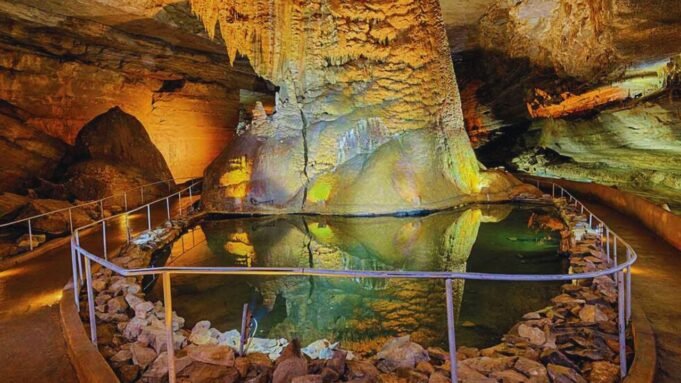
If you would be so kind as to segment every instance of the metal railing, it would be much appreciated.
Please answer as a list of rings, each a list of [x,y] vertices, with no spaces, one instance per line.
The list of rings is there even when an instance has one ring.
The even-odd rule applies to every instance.
[[[181,180],[187,181],[202,178],[200,177],[187,177],[185,178],[171,179],[142,185],[136,188],[113,194],[98,200],[86,202],[79,204],[28,217],[15,220],[11,222],[0,224],[0,230],[6,228],[26,223],[29,240],[29,251],[34,251],[33,238],[34,236],[32,223],[38,219],[57,214],[64,213],[68,214],[69,233],[73,234],[74,230],[73,215],[74,210],[82,210],[91,206],[99,206],[99,215],[100,219],[104,218],[105,203],[110,202],[109,208],[113,206],[117,198],[119,198],[123,212],[127,212],[129,207],[129,195],[135,195],[136,199],[139,195],[139,205],[144,205],[145,201],[145,188],[150,188],[158,185],[167,184],[169,194],[172,189],[172,185]]]
[[[185,274],[259,276],[306,276],[344,278],[369,278],[440,279],[445,283],[449,354],[452,382],[457,382],[457,368],[455,322],[452,281],[456,279],[467,280],[544,282],[551,281],[571,281],[595,278],[601,276],[613,275],[617,288],[618,315],[617,319],[618,329],[620,372],[623,378],[627,372],[626,349],[626,327],[631,315],[631,267],[638,257],[632,247],[614,232],[600,219],[592,213],[571,194],[559,185],[543,182],[549,185],[553,197],[561,196],[582,213],[588,213],[588,227],[592,233],[598,233],[598,243],[607,258],[609,269],[571,274],[499,274],[468,272],[386,271],[339,270],[292,267],[192,267],[170,266],[127,269],[110,262],[105,253],[103,257],[97,256],[81,246],[78,237],[79,228],[75,231],[71,241],[74,283],[76,303],[79,307],[78,291],[80,286],[77,282],[83,275],[83,271],[78,267],[81,257],[84,261],[91,339],[96,346],[97,342],[94,296],[92,285],[91,261],[122,276],[161,276],[165,310],[165,320],[167,345],[173,345],[171,276]],[[169,379],[171,383],[176,381],[175,370],[174,347],[167,347]],[[153,202],[152,204],[175,197],[174,195]],[[193,185],[183,191],[191,193]],[[150,209],[150,204],[137,209]],[[623,259],[621,254],[623,247],[625,251]],[[103,232],[104,242],[107,233]],[[107,222],[111,217],[101,221]],[[150,222],[147,230],[151,230]]]

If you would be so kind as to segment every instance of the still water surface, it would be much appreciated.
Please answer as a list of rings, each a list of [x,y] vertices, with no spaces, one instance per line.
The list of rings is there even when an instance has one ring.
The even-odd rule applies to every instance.
[[[172,250],[155,260],[157,265],[196,266],[306,267],[349,270],[406,270],[461,271],[495,273],[563,273],[567,265],[557,254],[559,234],[528,227],[532,214],[556,214],[554,209],[540,206],[508,204],[504,205],[485,205],[415,217],[367,217],[281,216],[237,218],[204,221],[174,244]],[[298,277],[177,275],[172,279],[174,308],[191,326],[197,321],[207,319],[221,331],[240,328],[242,305],[249,303],[258,322],[257,337],[286,338],[300,337],[304,344],[321,338],[342,341],[344,347],[358,350],[371,349],[388,336],[411,334],[413,339],[425,345],[447,346],[444,281],[434,280]],[[496,344],[500,338],[524,313],[545,307],[551,298],[559,293],[559,283],[455,281],[455,300],[458,345],[484,347]],[[162,298],[161,284],[154,284],[149,292],[152,298]]]

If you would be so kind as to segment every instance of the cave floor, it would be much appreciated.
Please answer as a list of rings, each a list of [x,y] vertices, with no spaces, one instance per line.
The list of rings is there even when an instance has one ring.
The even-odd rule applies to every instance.
[[[4,271],[0,271],[0,383],[22,383],[57,382],[64,383],[79,382],[68,355],[60,321],[59,304],[63,288],[72,276],[71,266],[70,245],[66,244]],[[126,239],[123,218],[113,220],[107,224],[107,235],[110,252],[123,244]],[[102,254],[101,231],[97,230],[81,237],[81,244],[90,251]],[[139,233],[146,228],[146,215],[143,209],[141,214],[130,214],[129,222],[134,233]],[[152,206],[152,227],[161,224],[166,219],[165,202]],[[175,200],[171,205],[172,212],[178,207]],[[183,209],[187,207],[188,203],[185,198]]]
[[[633,280],[632,299],[641,306],[649,320],[655,334],[658,364],[655,383],[678,382],[681,375],[681,293],[681,252],[673,247],[646,228],[636,220],[603,206],[588,202],[584,204],[595,214],[606,222],[611,228],[634,248],[638,255],[638,259],[632,270]]]

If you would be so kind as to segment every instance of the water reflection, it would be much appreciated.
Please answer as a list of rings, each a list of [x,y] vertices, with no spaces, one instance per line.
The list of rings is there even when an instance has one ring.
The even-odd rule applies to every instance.
[[[528,228],[529,217],[534,213],[548,214],[546,208],[503,205],[489,205],[464,210],[442,212],[420,217],[380,217],[362,218],[311,216],[284,216],[230,219],[203,222],[197,231],[207,239],[187,252],[174,251],[166,263],[181,266],[230,266],[305,267],[350,270],[421,270],[520,273],[558,273],[562,271],[561,260],[556,256],[557,236]],[[444,282],[432,280],[353,278],[195,276],[174,276],[173,283],[174,303],[179,313],[192,322],[206,318],[222,331],[239,327],[241,305],[250,302],[260,323],[257,337],[300,337],[306,343],[321,338],[340,340],[360,350],[388,336],[411,334],[417,341],[432,345],[445,345]],[[551,296],[557,293],[558,284],[507,284],[458,280],[455,284],[456,312],[460,326],[458,337],[460,344],[480,346],[494,342],[524,312],[543,307]],[[152,293],[161,296],[158,285]]]

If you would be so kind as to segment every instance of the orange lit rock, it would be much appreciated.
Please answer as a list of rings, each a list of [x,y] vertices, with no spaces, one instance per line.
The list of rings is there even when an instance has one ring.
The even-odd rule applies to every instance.
[[[568,94],[562,95],[562,101],[555,104],[547,103],[543,103],[541,95],[547,93],[537,90],[539,97],[527,105],[528,111],[531,117],[536,118],[560,118],[590,112],[597,108],[605,106],[612,103],[625,100],[629,97],[629,93],[626,89],[610,86],[605,86],[578,95]]]
[[[27,0],[0,3],[0,94],[1,98],[31,113],[25,124],[72,144],[80,128],[96,116],[117,106],[139,119],[164,157],[175,177],[198,176],[232,138],[238,121],[239,89],[261,89],[264,85],[247,65],[236,63],[234,68],[229,67],[223,45],[195,32],[203,33],[201,25],[188,11],[154,1],[158,7],[145,8],[137,1],[86,0],[82,2],[38,2]]]

